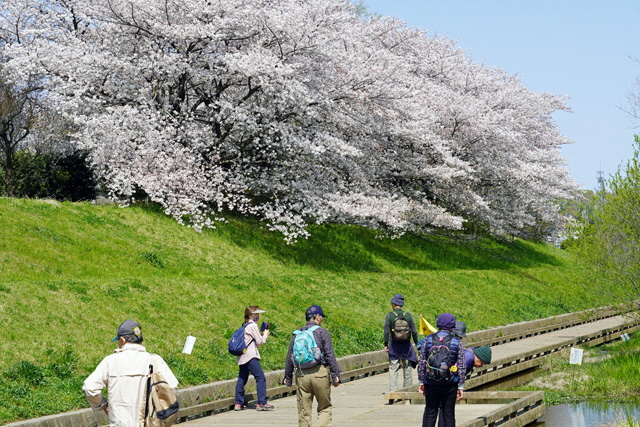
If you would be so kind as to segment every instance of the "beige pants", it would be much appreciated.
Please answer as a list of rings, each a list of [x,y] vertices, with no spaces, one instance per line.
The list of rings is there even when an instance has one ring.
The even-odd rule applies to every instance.
[[[312,427],[312,410],[313,398],[316,397],[318,414],[317,423],[317,427],[331,427],[332,421],[331,386],[332,382],[330,373],[326,366],[320,365],[311,368],[305,369],[301,372],[297,368],[295,373],[297,388],[297,397],[298,421],[300,427]]]
[[[403,372],[403,388],[411,387],[413,380],[413,371],[410,360],[391,360],[389,364],[389,381],[390,379],[389,388],[390,391],[396,391],[398,388],[398,373],[401,368]]]

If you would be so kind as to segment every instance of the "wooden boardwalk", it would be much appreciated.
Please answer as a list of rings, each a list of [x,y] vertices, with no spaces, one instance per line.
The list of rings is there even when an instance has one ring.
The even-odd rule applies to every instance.
[[[383,373],[343,384],[336,388],[332,388],[333,416],[333,426],[413,426],[420,425],[424,408],[423,404],[388,404],[388,373]],[[502,368],[510,368],[517,365],[513,362],[522,359],[525,364],[524,369],[529,369],[532,361],[534,367],[544,355],[566,348],[584,340],[599,343],[606,331],[617,330],[624,327],[630,319],[617,316],[492,346],[493,362],[483,374],[488,376]],[[297,426],[296,396],[289,397],[269,401],[276,407],[274,411],[260,412],[250,409],[238,412],[230,411],[186,422],[185,427],[201,427],[218,425],[241,426],[270,425]],[[464,404],[456,406],[456,416],[457,426],[474,425],[474,422],[504,406],[496,404]],[[414,370],[414,384],[417,384],[417,374]],[[508,425],[524,425],[514,421]],[[407,397],[411,394],[401,395],[397,397]],[[479,375],[476,384],[484,375]],[[636,325],[632,330],[638,329]]]
[[[467,390],[515,376],[538,366],[547,355],[575,346],[599,344],[617,339],[624,333],[632,333],[640,329],[640,320],[617,315],[610,307],[569,314],[534,321],[514,324],[468,334],[466,345],[490,344],[493,351],[492,363],[476,370],[467,380]],[[420,402],[422,398],[417,392],[417,374],[414,370],[414,387],[392,395],[388,393],[388,360],[383,350],[339,358],[344,384],[332,389],[333,426],[415,426],[421,424],[424,404]],[[275,407],[275,411],[261,412],[250,409],[237,412],[225,410],[233,406],[234,379],[180,390],[181,410],[180,426],[195,427],[220,425],[239,426],[272,425],[297,426],[296,398],[291,389],[282,385],[283,371],[266,372],[270,401]],[[545,414],[540,392],[525,396],[516,392],[498,392],[500,405],[494,404],[496,396],[490,392],[465,392],[471,401],[456,406],[457,427],[521,427]],[[106,417],[102,411],[94,412],[89,409],[81,410],[12,423],[6,427],[84,427],[105,425]],[[412,404],[387,404],[391,396]],[[246,394],[255,399],[255,391]],[[208,415],[196,419],[199,414]]]
[[[398,427],[420,425],[424,408],[423,404],[407,404],[397,403],[389,406],[383,395],[388,389],[388,372],[343,384],[336,388],[332,387],[333,421],[333,426],[387,426],[391,425]],[[211,416],[198,419],[182,424],[186,427],[230,426],[243,426],[250,427],[267,425],[290,426],[298,426],[297,418],[296,395],[285,398],[269,401],[276,407],[273,411],[265,412],[259,412],[254,409],[248,409],[236,412],[230,411]],[[478,417],[478,415],[490,412],[502,406],[494,404],[486,405],[457,405],[457,417],[458,425]],[[414,369],[414,380],[417,385],[417,375]],[[315,405],[314,401],[314,424],[315,422]]]

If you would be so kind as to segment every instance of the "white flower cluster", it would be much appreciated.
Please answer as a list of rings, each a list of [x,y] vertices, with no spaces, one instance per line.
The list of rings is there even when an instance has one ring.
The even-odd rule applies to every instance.
[[[407,231],[426,232],[435,228],[461,229],[468,220],[492,233],[529,237],[553,233],[563,225],[553,200],[569,196],[576,186],[569,176],[559,149],[568,142],[559,132],[550,115],[557,110],[568,110],[562,97],[528,91],[516,77],[474,62],[448,39],[433,36],[394,19],[359,16],[348,0],[4,0],[0,17],[2,78],[16,84],[38,77],[44,86],[43,97],[78,126],[77,144],[86,149],[113,196],[124,202],[142,193],[162,205],[168,214],[197,228],[212,226],[218,213],[230,210],[256,215],[291,241],[306,237],[308,223],[339,222],[362,225],[397,235]]]

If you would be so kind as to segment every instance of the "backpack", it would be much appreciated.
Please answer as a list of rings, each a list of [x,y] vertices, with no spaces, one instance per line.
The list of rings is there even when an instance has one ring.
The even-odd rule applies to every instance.
[[[393,339],[397,341],[406,341],[410,340],[411,334],[411,329],[409,323],[406,318],[406,311],[401,314],[397,314],[396,312],[391,312],[394,314],[395,318],[393,322],[393,326],[391,330]]]
[[[322,355],[321,351],[318,347],[313,333],[319,326],[317,325],[305,330],[296,330],[293,332],[294,336],[292,356],[294,365],[300,368],[308,368],[319,364]]]
[[[452,366],[450,361],[451,343],[454,337],[451,333],[444,337],[440,337],[436,334],[431,334],[432,345],[426,358],[426,377],[429,381],[439,383],[450,383],[456,381],[455,373],[457,372],[457,364]]]
[[[179,404],[175,390],[169,385],[161,374],[154,372],[153,365],[149,364],[149,375],[147,380],[145,410],[144,417],[145,427],[167,427],[172,426],[178,417]]]
[[[240,328],[234,331],[228,343],[228,349],[229,353],[236,356],[240,356],[247,352],[248,345],[245,345],[245,341],[244,338],[246,326],[248,325],[248,322],[243,324]],[[253,340],[249,343],[250,345]]]

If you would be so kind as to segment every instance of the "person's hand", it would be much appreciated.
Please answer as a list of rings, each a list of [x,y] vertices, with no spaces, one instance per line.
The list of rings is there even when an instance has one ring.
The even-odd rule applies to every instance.
[[[270,332],[269,329],[265,329],[263,332],[263,337],[265,337],[265,338],[269,336]]]
[[[462,389],[458,389],[457,392],[457,400],[461,400],[464,394],[464,391]]]
[[[424,394],[424,385],[422,384],[420,384],[418,388],[418,390],[420,394]]]
[[[386,352],[388,352],[388,348],[386,345],[384,348],[385,353]]]
[[[334,387],[338,387],[340,384],[340,379],[338,378],[336,378],[333,383]]]
[[[291,387],[292,385],[292,379],[290,378],[285,378],[283,382],[285,386]]]
[[[108,401],[105,405],[105,407],[103,409],[106,415],[108,416],[109,414],[109,410]]]

